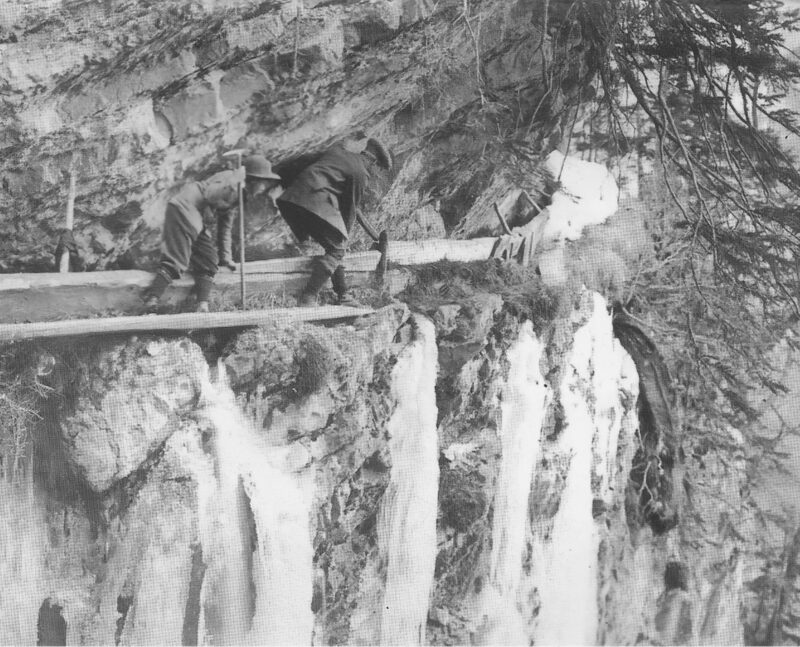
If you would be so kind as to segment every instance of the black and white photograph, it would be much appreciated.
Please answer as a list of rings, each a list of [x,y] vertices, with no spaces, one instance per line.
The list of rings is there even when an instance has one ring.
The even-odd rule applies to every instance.
[[[800,0],[0,0],[0,582],[0,645],[565,646],[590,645],[800,645]]]

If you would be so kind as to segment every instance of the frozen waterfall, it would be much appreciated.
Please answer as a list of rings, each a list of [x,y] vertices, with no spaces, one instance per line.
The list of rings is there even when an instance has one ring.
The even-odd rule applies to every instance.
[[[224,371],[220,369],[221,378],[216,385],[208,384],[204,396],[207,404],[204,415],[214,428],[214,474],[199,475],[201,537],[204,561],[208,564],[201,596],[200,641],[205,644],[310,644],[314,618],[311,609],[312,581],[312,550],[309,525],[309,501],[300,476],[284,468],[285,450],[268,446],[251,428],[239,410],[232,392],[224,380]]]

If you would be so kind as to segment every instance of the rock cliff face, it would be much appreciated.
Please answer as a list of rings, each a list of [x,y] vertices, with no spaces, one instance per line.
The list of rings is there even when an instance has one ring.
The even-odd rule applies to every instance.
[[[398,238],[422,237],[454,228],[485,189],[489,200],[504,198],[510,183],[498,162],[517,157],[503,142],[506,114],[499,120],[497,98],[509,92],[526,105],[536,93],[542,47],[533,3],[408,0],[319,2],[315,1],[116,2],[22,2],[0,13],[0,77],[4,89],[0,173],[0,258],[6,271],[49,267],[55,230],[62,226],[69,168],[77,176],[76,234],[90,268],[148,267],[157,253],[163,208],[175,185],[223,167],[222,152],[238,146],[261,152],[287,168],[335,141],[350,138],[355,147],[363,134],[378,136],[394,150],[398,168],[392,190],[380,208],[378,222]],[[283,250],[291,238],[267,200],[251,204],[247,218],[253,258]],[[523,157],[519,175],[530,192],[539,188]]]
[[[225,402],[222,383],[213,384],[199,347],[189,340],[138,339],[110,342],[97,350],[60,349],[46,421],[56,442],[40,449],[40,464],[67,456],[72,492],[51,473],[49,486],[30,489],[33,505],[13,495],[6,502],[33,506],[34,521],[9,510],[13,532],[24,538],[25,592],[15,622],[6,623],[4,641],[33,642],[42,603],[65,620],[67,642],[134,644],[153,640],[226,642],[282,636],[296,642],[341,643],[466,643],[592,641],[598,636],[604,572],[614,567],[611,533],[626,535],[624,496],[635,441],[637,378],[631,361],[612,336],[611,320],[601,299],[586,292],[578,308],[555,329],[537,329],[512,317],[497,297],[476,298],[481,306],[436,305],[436,323],[399,305],[386,308],[354,327],[265,329],[244,333],[224,343],[217,369],[228,376],[233,392]],[[278,633],[275,600],[288,595],[310,619],[293,628],[306,636]],[[436,347],[450,334],[449,350],[469,348],[471,358],[441,370]],[[461,318],[461,339],[455,342],[444,313]],[[574,591],[586,596],[578,623],[575,619]],[[123,387],[130,396],[124,404],[116,396]],[[294,551],[305,540],[308,553]]]
[[[764,519],[748,503],[743,441],[734,430],[713,446],[681,438],[676,465],[652,463],[652,470],[672,469],[673,503],[679,502],[680,524],[665,531],[647,523],[642,494],[652,482],[635,476],[644,439],[636,365],[613,338],[610,316],[600,298],[586,292],[572,313],[550,325],[520,321],[496,294],[427,305],[430,319],[395,305],[352,327],[257,330],[229,339],[113,339],[93,349],[52,346],[41,350],[56,358],[40,422],[32,481],[12,485],[3,479],[3,574],[12,585],[0,599],[3,641],[31,644],[39,634],[77,644],[258,642],[496,644],[500,643],[737,644],[747,635],[771,636],[774,613],[791,618],[795,550],[786,552],[785,562],[765,563],[752,539],[772,537],[776,517]],[[235,396],[213,375],[221,365]],[[768,567],[773,589],[760,570]],[[741,609],[752,614],[743,625]]]
[[[614,337],[611,318],[600,296],[586,291],[564,317],[520,319],[509,302],[490,294],[476,294],[468,305],[432,298],[413,316],[403,304],[388,307],[352,326],[257,329],[228,338],[110,340],[94,350],[62,346],[37,349],[56,358],[41,424],[31,480],[2,484],[5,519],[4,575],[13,582],[1,604],[16,611],[0,625],[4,642],[32,643],[43,630],[77,644],[280,642],[326,644],[429,643],[444,644],[743,643],[743,575],[750,548],[733,530],[731,515],[745,516],[743,466],[729,448],[693,448],[681,468],[664,466],[688,493],[680,504],[681,526],[667,531],[647,521],[635,468],[642,459],[642,397],[635,363]],[[700,488],[727,493],[724,505]],[[122,404],[116,396],[123,387],[130,397]],[[684,496],[676,486],[672,503]]]
[[[571,280],[615,293],[623,286],[627,262],[653,250],[646,223],[631,205],[658,191],[642,157],[624,162],[642,172],[611,183],[607,170],[591,182],[547,188],[548,212],[569,216],[552,238],[573,240],[583,224],[594,225],[614,210],[618,184],[623,206],[605,225],[589,226],[574,246],[557,245],[539,259],[539,277],[527,276],[522,288],[507,266],[420,270],[424,286],[353,326],[276,327],[243,333],[94,340],[92,343],[5,347],[0,354],[1,408],[9,436],[0,438],[0,640],[7,643],[797,644],[799,615],[797,505],[786,493],[795,491],[798,455],[788,414],[797,396],[753,393],[750,408],[763,414],[764,430],[748,417],[739,430],[712,420],[700,409],[666,423],[665,405],[673,400],[659,354],[647,340],[614,328],[605,303],[596,293],[572,289]],[[372,215],[394,238],[465,237],[496,230],[492,203],[507,207],[512,226],[526,223],[532,210],[521,188],[539,200],[549,121],[559,97],[542,97],[541,66],[548,42],[541,38],[541,7],[536,2],[420,0],[157,2],[31,0],[0,9],[0,78],[5,129],[0,133],[0,270],[40,270],[50,265],[55,230],[60,226],[68,171],[77,176],[76,235],[90,268],[149,267],[156,255],[163,208],[175,185],[221,167],[220,154],[233,146],[262,151],[286,173],[335,140],[356,148],[363,134],[381,137],[395,152],[396,169]],[[289,232],[267,202],[247,206],[251,258],[285,252]],[[546,167],[581,168],[581,162],[550,154]],[[776,362],[793,356],[794,335],[775,350]],[[593,202],[582,191],[591,184],[606,198]],[[561,291],[560,306],[539,279]],[[590,125],[572,139],[588,145]],[[798,382],[787,361],[786,382]]]

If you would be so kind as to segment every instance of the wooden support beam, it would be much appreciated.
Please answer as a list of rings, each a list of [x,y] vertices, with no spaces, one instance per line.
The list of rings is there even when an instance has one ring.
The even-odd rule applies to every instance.
[[[344,321],[373,313],[372,308],[359,308],[336,306],[323,306],[307,308],[277,308],[273,309],[204,313],[187,313],[163,315],[129,316],[15,324],[0,324],[0,342],[16,341],[25,339],[63,337],[118,333],[123,334],[150,331],[181,331],[258,326],[273,324],[283,325],[296,322]]]

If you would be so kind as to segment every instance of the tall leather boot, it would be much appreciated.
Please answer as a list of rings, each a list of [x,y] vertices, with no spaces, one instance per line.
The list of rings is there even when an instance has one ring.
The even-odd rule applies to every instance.
[[[334,291],[337,296],[337,301],[339,305],[358,307],[362,305],[351,296],[348,293],[348,288],[344,266],[339,264],[331,277]]]
[[[345,271],[343,265],[338,265],[331,278],[333,289],[337,296],[338,300],[341,300],[347,292],[347,285]]]
[[[197,301],[196,308],[196,312],[209,312],[209,299],[213,284],[214,277],[207,275],[200,275],[195,278],[195,293]]]
[[[330,271],[321,263],[315,259],[312,265],[312,269],[311,276],[298,300],[298,306],[303,307],[313,306],[317,304],[317,298],[321,290],[331,276]]]
[[[166,289],[172,281],[172,278],[166,271],[159,269],[156,274],[154,279],[150,286],[146,289],[142,295],[145,305],[146,310],[154,312],[158,305],[160,299],[163,295]]]

